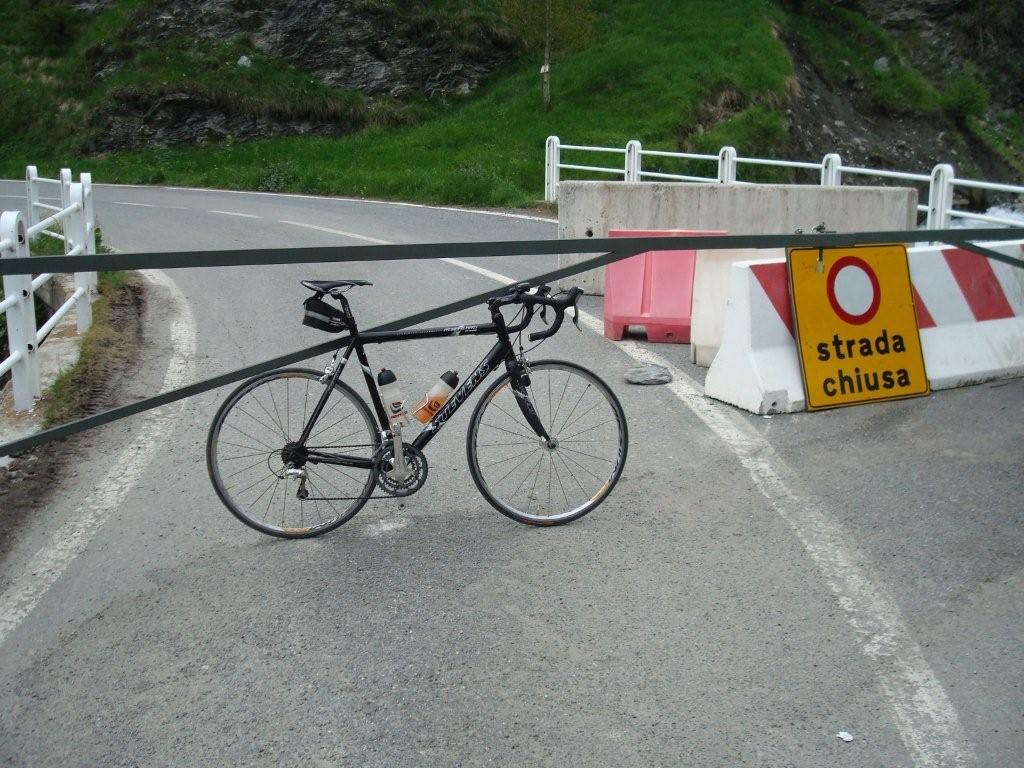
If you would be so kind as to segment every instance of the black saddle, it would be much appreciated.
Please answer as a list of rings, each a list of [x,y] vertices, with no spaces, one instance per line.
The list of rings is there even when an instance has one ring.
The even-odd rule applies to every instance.
[[[368,286],[374,285],[370,281],[355,279],[357,280],[340,280],[326,281],[304,280],[300,282],[303,286],[318,293],[325,293],[333,295],[342,293],[353,287]]]

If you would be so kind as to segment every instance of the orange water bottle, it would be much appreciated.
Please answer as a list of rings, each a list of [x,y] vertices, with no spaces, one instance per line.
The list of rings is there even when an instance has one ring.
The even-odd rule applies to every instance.
[[[422,400],[414,407],[413,412],[416,418],[421,422],[425,424],[429,422],[437,411],[442,407],[454,391],[458,384],[458,372],[446,371],[426,394]]]

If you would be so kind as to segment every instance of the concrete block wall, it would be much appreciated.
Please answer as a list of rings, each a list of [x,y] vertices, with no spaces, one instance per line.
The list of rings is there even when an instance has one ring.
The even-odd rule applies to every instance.
[[[838,232],[904,230],[916,227],[918,190],[911,188],[751,184],[641,183],[586,181],[565,181],[559,187],[559,238],[607,237],[609,229],[665,229],[724,230],[731,234],[787,234],[799,228],[808,231],[821,223]],[[730,265],[736,261],[784,256],[782,249],[698,252],[693,289],[691,359],[708,366],[721,341]],[[604,294],[604,270],[593,270],[568,278],[566,282],[582,287],[588,294]],[[597,254],[561,254],[558,266],[575,264]]]

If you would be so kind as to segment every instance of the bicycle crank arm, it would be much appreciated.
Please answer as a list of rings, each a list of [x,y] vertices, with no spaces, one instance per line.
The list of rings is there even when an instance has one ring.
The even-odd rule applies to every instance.
[[[395,423],[392,427],[393,455],[393,466],[392,470],[386,473],[389,477],[402,484],[411,474],[410,470],[406,461],[405,452],[402,439],[402,428],[400,423]]]

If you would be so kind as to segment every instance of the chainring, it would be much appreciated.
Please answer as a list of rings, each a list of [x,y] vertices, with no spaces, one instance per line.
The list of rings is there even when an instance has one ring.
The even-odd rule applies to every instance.
[[[410,474],[404,481],[398,481],[387,474],[392,470],[394,462],[394,448],[390,444],[383,447],[375,462],[376,483],[380,489],[390,496],[397,497],[403,497],[411,495],[420,489],[425,483],[428,472],[427,459],[421,450],[410,444],[403,444],[403,451]]]

